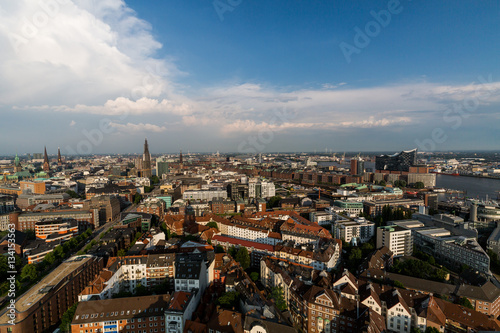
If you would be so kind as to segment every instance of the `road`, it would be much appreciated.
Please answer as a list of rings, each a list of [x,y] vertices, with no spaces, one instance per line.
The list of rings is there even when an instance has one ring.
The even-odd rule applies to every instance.
[[[115,225],[122,219],[120,219],[121,213],[135,212],[137,205],[133,204],[132,204],[122,211],[118,217],[112,221],[106,223],[95,230],[92,234],[93,238],[86,243],[90,243],[93,239],[94,240],[98,241],[101,233],[105,233]]]

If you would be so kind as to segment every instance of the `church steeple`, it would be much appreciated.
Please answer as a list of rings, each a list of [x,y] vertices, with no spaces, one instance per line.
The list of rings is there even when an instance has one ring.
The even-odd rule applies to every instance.
[[[48,157],[46,147],[45,145],[44,150],[44,158],[43,167],[43,171],[48,172],[50,171],[50,166]]]
[[[14,160],[14,172],[20,172],[22,171],[22,167],[20,161],[20,160],[17,153],[16,152],[16,156]]]
[[[180,151],[179,163],[182,164],[183,162],[182,149]]]
[[[58,149],[58,155],[57,162],[59,166],[62,166],[63,162],[62,161],[60,150],[59,146]]]
[[[143,169],[142,176],[145,177],[149,178],[152,176],[151,163],[151,156],[149,152],[149,148],[147,140],[147,138],[145,138],[144,149],[143,157],[143,161],[142,165]]]

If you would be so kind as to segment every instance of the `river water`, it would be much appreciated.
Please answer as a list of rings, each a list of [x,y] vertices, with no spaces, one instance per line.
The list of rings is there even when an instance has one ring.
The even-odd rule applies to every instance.
[[[500,191],[500,179],[481,178],[475,177],[456,176],[437,174],[436,177],[436,187],[443,188],[466,191],[465,197],[471,198],[486,199],[486,195],[490,199],[496,199],[499,191]],[[346,167],[351,167],[347,164],[341,165],[335,162],[319,162],[318,166],[327,166],[332,165]],[[371,168],[374,170],[374,162],[365,162],[365,168]],[[450,196],[456,197],[457,196],[461,197],[464,195],[458,194],[454,194]],[[440,196],[440,200],[444,200],[446,196],[444,194]]]
[[[475,177],[456,176],[437,174],[436,183],[436,187],[466,191],[465,197],[485,199],[487,195],[489,199],[497,199],[497,192],[500,191],[500,179],[481,178]]]

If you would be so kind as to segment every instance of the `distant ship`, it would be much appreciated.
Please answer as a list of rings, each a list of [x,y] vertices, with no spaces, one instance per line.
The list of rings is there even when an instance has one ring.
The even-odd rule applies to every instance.
[[[448,175],[455,176],[459,176],[461,175],[457,172],[452,173],[450,172],[451,173],[444,172],[433,170],[432,169],[431,173],[437,174]]]

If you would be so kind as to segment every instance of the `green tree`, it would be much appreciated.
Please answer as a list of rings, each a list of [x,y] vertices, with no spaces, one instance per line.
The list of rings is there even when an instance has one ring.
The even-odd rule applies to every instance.
[[[135,292],[135,296],[145,296],[149,294],[148,288],[144,286],[140,283],[139,283],[136,288]]]
[[[352,261],[358,260],[362,259],[362,252],[360,248],[358,247],[353,247],[349,256],[349,260]]]
[[[373,244],[369,242],[365,242],[361,247],[362,252],[366,254],[367,254],[373,251],[374,250],[374,246]]]
[[[422,182],[418,182],[414,183],[413,187],[417,189],[421,189],[425,188],[425,184]]]
[[[207,223],[207,226],[211,228],[215,228],[218,229],[218,226],[216,222],[212,221],[212,222]]]
[[[228,250],[228,254],[232,257],[235,258],[238,250],[235,246],[231,246]]]
[[[440,332],[437,328],[431,327],[427,327],[425,331],[425,333],[440,333]]]
[[[7,278],[8,276],[7,271],[9,271],[8,259],[7,256],[2,256],[4,255],[0,256],[0,280],[3,280]]]
[[[28,229],[23,232],[25,233],[28,240],[35,240],[36,238],[35,231],[32,229]]]
[[[270,198],[268,203],[270,208],[278,207],[280,202],[283,199],[279,196],[274,196]]]
[[[63,258],[65,253],[64,252],[63,246],[61,245],[57,245],[59,246],[56,246],[53,252],[56,258]]]
[[[227,292],[225,293],[217,299],[216,304],[226,309],[232,309],[230,308],[235,307],[238,305],[238,301],[240,297],[239,293],[235,291],[230,291],[232,292]]]
[[[62,333],[63,332],[70,332],[71,330],[71,323],[75,314],[78,304],[79,303],[75,303],[69,308],[66,311],[61,318],[61,323],[59,327]]]
[[[420,329],[417,327],[413,326],[410,331],[410,333],[422,333]]]
[[[150,180],[151,184],[155,185],[160,183],[160,180],[158,176],[154,175],[151,178],[150,176]]]
[[[80,195],[74,191],[70,190],[68,190],[65,192],[69,195],[70,195],[71,198],[80,198]]]
[[[245,270],[249,267],[250,267],[250,257],[248,251],[245,246],[240,246],[236,254],[235,259],[236,261],[240,263],[241,267]]]
[[[52,265],[55,261],[56,260],[56,256],[55,256],[54,252],[49,252],[51,253],[48,253],[45,257],[43,261],[47,263],[48,265]]]
[[[27,281],[31,282],[35,280],[37,278],[38,274],[36,265],[32,264],[27,264],[29,265],[24,266],[21,271],[20,277],[22,281]]]
[[[474,309],[473,305],[471,303],[468,298],[464,297],[461,297],[458,302],[458,304],[459,304],[465,307],[470,309]]]
[[[118,257],[122,257],[126,255],[126,250],[124,249],[122,249],[118,251],[117,254]]]
[[[137,192],[134,196],[133,203],[135,204],[139,204],[141,202],[142,198],[142,196],[138,193]]]
[[[280,311],[283,311],[287,309],[286,301],[285,301],[282,287],[273,287],[269,296],[269,298],[274,300],[277,307]]]
[[[380,186],[386,186],[386,184],[385,180],[381,180],[379,183]]]
[[[218,244],[215,248],[215,253],[223,253],[225,252],[223,247],[222,246]]]
[[[403,284],[399,281],[395,280],[394,282],[394,286],[400,288],[404,289],[405,288]]]
[[[259,280],[259,273],[257,272],[251,272],[250,274],[250,278],[255,282]]]

